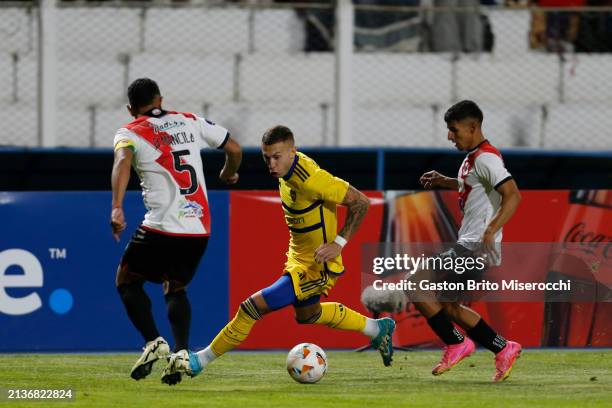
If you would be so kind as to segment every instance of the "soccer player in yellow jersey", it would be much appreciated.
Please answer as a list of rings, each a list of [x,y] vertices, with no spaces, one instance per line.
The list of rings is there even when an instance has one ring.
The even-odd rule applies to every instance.
[[[289,249],[283,274],[274,284],[255,293],[243,302],[234,318],[219,333],[208,347],[196,353],[185,350],[172,354],[162,378],[177,373],[184,373],[191,376],[197,375],[212,361],[245,341],[254,324],[267,313],[292,305],[294,310],[297,323],[325,325],[332,328],[360,332],[370,337],[372,346],[380,352],[385,366],[391,365],[393,351],[392,335],[396,324],[391,318],[371,319],[339,303],[320,301],[321,294],[325,296],[344,272],[341,254],[342,249],[355,233],[368,211],[369,201],[366,196],[343,180],[332,175],[318,166],[312,159],[296,150],[292,131],[284,126],[275,126],[264,133],[262,140],[262,153],[270,174],[279,180],[279,189],[286,220],[290,233]],[[339,203],[348,209],[346,221],[338,234],[336,208]]]

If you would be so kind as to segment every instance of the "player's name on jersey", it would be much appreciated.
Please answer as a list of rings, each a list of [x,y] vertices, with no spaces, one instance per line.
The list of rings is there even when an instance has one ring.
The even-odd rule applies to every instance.
[[[182,131],[177,133],[171,134],[167,134],[157,135],[155,140],[155,144],[175,145],[180,144],[193,143],[195,142],[195,138],[193,134]]]

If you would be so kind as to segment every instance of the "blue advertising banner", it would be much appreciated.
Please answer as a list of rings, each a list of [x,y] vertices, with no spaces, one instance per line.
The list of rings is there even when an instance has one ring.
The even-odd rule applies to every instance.
[[[120,258],[133,232],[142,220],[145,211],[140,192],[128,192],[124,204],[128,227],[118,244],[112,237],[109,222],[111,192],[1,192],[0,198],[0,351],[76,351],[133,350],[143,346],[143,340],[130,323],[115,287],[115,275]],[[211,191],[208,196],[212,216],[212,233],[206,253],[188,290],[192,306],[191,347],[205,346],[228,320],[228,265],[229,193]],[[160,333],[172,344],[172,336],[168,323],[161,285],[145,284],[153,305],[153,310]]]

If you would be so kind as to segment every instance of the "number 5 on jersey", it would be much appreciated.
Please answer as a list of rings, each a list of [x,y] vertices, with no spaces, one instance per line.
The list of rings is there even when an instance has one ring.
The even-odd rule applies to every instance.
[[[189,150],[182,150],[178,151],[172,151],[172,153],[174,164],[174,168],[179,172],[189,171],[190,186],[187,188],[180,188],[180,195],[188,195],[192,194],[197,191],[198,187],[198,182],[196,172],[194,168],[190,165],[185,163],[181,163],[181,157],[190,154]]]

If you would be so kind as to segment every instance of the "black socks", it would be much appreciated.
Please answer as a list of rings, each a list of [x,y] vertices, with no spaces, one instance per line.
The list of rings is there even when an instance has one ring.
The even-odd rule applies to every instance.
[[[143,288],[143,283],[133,283],[129,284],[122,284],[117,289],[124,304],[128,315],[132,323],[141,334],[146,343],[160,337],[154,321],[151,309],[151,302]]]
[[[446,316],[442,308],[438,313],[431,317],[427,319],[428,324],[440,339],[442,339],[445,344],[449,345],[458,344],[464,341],[464,337],[453,324]]]
[[[188,344],[191,316],[191,307],[185,291],[181,289],[181,291],[165,295],[169,321],[173,332],[174,342],[174,352],[184,349],[188,349]]]
[[[475,326],[471,329],[467,331],[468,336],[479,344],[493,352],[496,353],[500,352],[506,345],[506,339],[497,333],[481,318]]]

